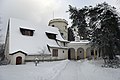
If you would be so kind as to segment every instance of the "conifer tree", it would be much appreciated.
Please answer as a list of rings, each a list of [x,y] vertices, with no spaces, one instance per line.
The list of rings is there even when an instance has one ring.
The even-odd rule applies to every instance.
[[[68,29],[68,41],[75,41],[75,39],[73,31],[70,26]]]

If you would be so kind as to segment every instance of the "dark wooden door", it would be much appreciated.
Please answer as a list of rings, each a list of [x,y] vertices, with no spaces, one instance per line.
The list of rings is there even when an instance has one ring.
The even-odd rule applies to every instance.
[[[20,56],[19,55],[16,59],[16,65],[22,64],[22,57]]]

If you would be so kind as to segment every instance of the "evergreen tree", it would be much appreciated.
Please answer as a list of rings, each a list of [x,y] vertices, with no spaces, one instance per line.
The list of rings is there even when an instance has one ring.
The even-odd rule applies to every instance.
[[[85,6],[84,8],[78,9],[75,7],[69,6],[70,18],[71,20],[72,18],[72,27],[74,26],[78,26],[78,30],[79,30],[78,32],[80,37],[84,37],[82,38],[85,39],[90,38],[93,45],[92,44],[93,48],[95,46],[99,47],[102,51],[103,55],[102,53],[103,57],[106,56],[108,56],[110,60],[115,58],[116,53],[120,53],[120,29],[118,23],[120,20],[120,19],[115,8],[116,7],[113,7],[109,5],[105,2],[104,3],[96,5],[95,7],[90,6],[88,7]]]
[[[115,58],[115,54],[118,52],[120,52],[120,50],[118,44],[120,44],[120,30],[118,26],[118,18],[119,18],[117,14],[115,13],[117,13],[114,7],[112,7],[106,3],[101,3],[103,4],[99,4],[95,7],[89,10],[90,11],[89,15],[91,16],[90,24],[93,24],[89,26],[93,29],[91,30],[93,30],[91,34],[92,34],[92,38],[91,36],[93,44],[93,45],[97,45],[98,46],[102,49],[103,54],[103,58],[105,56],[109,56],[109,59],[113,59]],[[97,13],[95,14],[93,16],[93,13]]]
[[[68,29],[68,41],[75,41],[75,39],[73,31],[70,26]]]
[[[72,27],[73,27],[77,26],[78,30],[78,34],[80,37],[80,39],[84,39],[83,40],[88,38],[88,34],[87,25],[85,18],[85,12],[86,12],[88,8],[86,7],[85,7],[81,9],[77,9],[76,7],[71,7],[73,6],[69,5],[69,9],[68,12],[70,12],[70,19],[72,19]]]

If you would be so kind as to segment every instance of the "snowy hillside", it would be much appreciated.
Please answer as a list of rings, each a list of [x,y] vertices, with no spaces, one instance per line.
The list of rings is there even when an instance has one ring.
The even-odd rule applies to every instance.
[[[64,60],[65,61],[48,62],[40,62],[36,67],[34,63],[28,63],[25,65],[14,65],[0,66],[0,80],[22,80],[20,79],[25,80],[120,80],[120,70],[118,67],[117,69],[111,68],[105,68],[101,67],[101,65],[102,61],[77,61],[79,62],[74,61]]]

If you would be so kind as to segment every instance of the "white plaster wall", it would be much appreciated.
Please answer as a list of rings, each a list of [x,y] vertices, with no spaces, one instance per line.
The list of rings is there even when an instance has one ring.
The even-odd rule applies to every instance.
[[[38,58],[40,60],[50,60],[51,58],[51,56],[46,56],[34,55],[29,55],[25,57],[25,60],[33,60],[34,62],[35,58]]]
[[[58,52],[58,59],[67,59],[68,57],[68,50],[64,49],[59,49]]]
[[[25,60],[25,54],[18,52],[20,53],[18,53],[11,55],[10,56],[11,60],[10,63],[14,65],[16,65],[16,57],[21,56],[22,58],[22,64],[26,63],[24,62]]]
[[[58,57],[53,57],[52,54],[52,50],[54,49],[50,48],[51,54],[51,56],[46,56],[45,55],[44,60],[49,60],[54,59],[52,60],[57,59],[67,59],[68,57],[68,50],[66,49],[58,49]],[[43,56],[37,55],[27,55],[26,57],[25,55],[25,60],[35,60],[36,56],[39,60],[43,60]],[[64,50],[64,54],[63,52]]]

